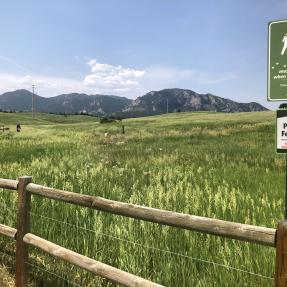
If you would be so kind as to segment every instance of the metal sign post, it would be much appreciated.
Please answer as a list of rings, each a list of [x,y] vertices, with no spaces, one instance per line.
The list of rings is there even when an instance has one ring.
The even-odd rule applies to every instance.
[[[285,207],[284,218],[286,221],[287,217],[287,153],[285,156]]]

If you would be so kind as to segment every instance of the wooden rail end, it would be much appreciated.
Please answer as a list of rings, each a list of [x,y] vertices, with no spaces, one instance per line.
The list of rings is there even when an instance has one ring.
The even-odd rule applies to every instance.
[[[286,287],[287,285],[287,220],[279,221],[276,236],[276,252],[275,281],[275,286],[278,287]]]

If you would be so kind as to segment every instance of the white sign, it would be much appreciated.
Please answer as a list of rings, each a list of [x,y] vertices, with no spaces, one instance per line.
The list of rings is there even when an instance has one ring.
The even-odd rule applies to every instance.
[[[277,128],[276,143],[276,147],[277,153],[287,153],[287,110],[277,110],[277,123],[276,130]]]

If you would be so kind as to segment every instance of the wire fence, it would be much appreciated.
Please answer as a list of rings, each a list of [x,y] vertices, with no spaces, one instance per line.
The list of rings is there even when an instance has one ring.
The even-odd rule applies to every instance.
[[[64,282],[66,282],[74,286],[78,287],[82,287],[83,286],[79,285],[73,281],[69,280],[68,279],[63,277],[57,273],[54,272],[49,269],[45,268],[42,268],[29,262],[25,262],[25,264],[26,264],[41,271],[49,274]]]
[[[83,230],[94,233],[94,234],[107,237],[123,242],[144,248],[159,252],[176,256],[195,261],[215,266],[242,273],[257,277],[263,279],[270,280],[274,280],[274,277],[272,277],[257,273],[251,271],[238,268],[228,265],[199,258],[179,253],[173,251],[146,245],[113,235],[96,231],[85,227],[70,223],[46,216],[32,212],[29,213],[33,215],[44,219],[56,222],[60,224],[69,226],[78,229]]]
[[[74,286],[78,287],[82,287],[82,286],[66,278],[65,278],[58,274],[54,272],[53,272],[49,269],[45,268],[45,269],[33,264],[29,262],[25,262],[25,264],[26,264],[37,269],[42,271],[43,272],[47,273],[57,278]],[[15,259],[15,254],[10,254],[0,251],[0,255],[4,257],[8,257],[10,258],[13,263]],[[5,261],[5,266],[7,270],[12,269],[15,267],[13,266],[7,266],[6,262]]]
[[[95,230],[78,225],[62,221],[51,217],[45,216],[41,214],[30,212],[31,215],[39,217],[43,219],[55,222],[63,225],[93,233],[99,236],[103,236],[129,244],[154,251],[160,252],[171,255],[195,261],[206,264],[212,265],[218,267],[224,268],[229,270],[242,273],[259,278],[267,280],[274,280],[274,277],[268,276],[250,271],[238,268],[228,265],[212,261],[183,254],[169,250],[163,249],[157,247],[145,245],[128,239],[105,233],[96,231]],[[27,261],[26,264],[38,269],[51,275],[65,282],[74,286],[81,287],[81,286],[74,282],[65,278],[58,274],[46,268],[42,268]],[[14,260],[15,255],[8,254],[4,252],[0,251],[0,255],[8,257]],[[8,265],[9,269],[14,268],[9,266]]]

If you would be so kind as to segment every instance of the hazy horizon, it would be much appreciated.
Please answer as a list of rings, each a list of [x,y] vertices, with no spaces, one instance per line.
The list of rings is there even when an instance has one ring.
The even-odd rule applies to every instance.
[[[267,103],[267,26],[269,21],[286,18],[287,4],[284,0],[231,1],[223,0],[213,1],[190,1],[168,2],[163,0],[155,1],[135,1],[128,0],[118,1],[112,0],[104,1],[70,1],[64,0],[60,2],[54,1],[40,2],[29,1],[21,2],[13,1],[2,3],[0,13],[0,26],[2,38],[0,52],[0,93],[24,88],[31,90],[31,84],[36,85],[36,94],[46,97],[73,92],[92,94],[103,94],[123,96],[133,99],[150,91],[171,88],[189,89],[201,94],[209,93],[239,102],[256,102],[273,109],[281,103]]]

